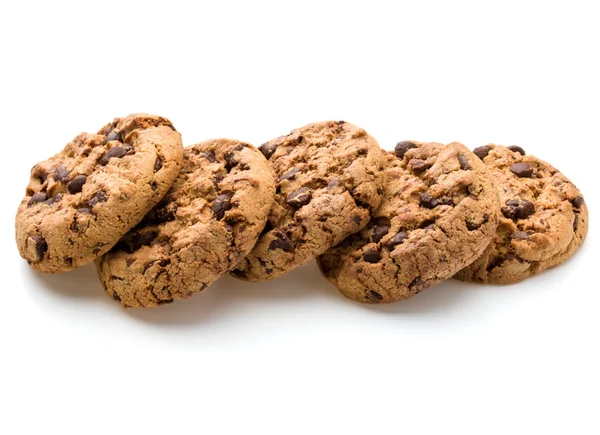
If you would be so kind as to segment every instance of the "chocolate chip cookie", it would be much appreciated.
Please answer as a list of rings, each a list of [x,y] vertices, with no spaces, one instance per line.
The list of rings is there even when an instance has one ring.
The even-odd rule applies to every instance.
[[[383,153],[375,140],[362,129],[343,121],[311,124],[263,144],[260,149],[269,162],[277,180],[275,202],[270,212],[267,225],[253,250],[232,272],[233,276],[252,281],[268,280],[280,276],[305,263],[366,225],[381,199],[383,175],[382,171]]]
[[[505,284],[518,282],[549,268],[559,264],[572,255],[584,241],[588,228],[588,211],[581,192],[561,173],[551,165],[533,156],[527,156],[522,147],[514,146],[486,145],[475,149],[474,153],[483,161],[499,192],[500,200],[500,221],[493,241],[476,261],[456,274],[455,278],[475,282]]]
[[[386,303],[408,298],[432,285],[453,275],[480,255],[493,237],[498,219],[498,195],[480,160],[460,143],[445,144],[405,141],[397,144],[394,151],[386,154],[386,181],[381,204],[366,227],[360,232],[351,236],[319,257],[318,264],[323,274],[346,297],[362,303]]]
[[[216,139],[185,148],[182,170],[176,181],[160,203],[106,255],[96,261],[100,279],[109,295],[126,307],[151,307],[171,302],[175,299],[184,299],[203,290],[220,276],[230,270],[251,250],[264,227],[274,199],[275,185],[272,172],[264,156],[254,146],[234,140]]]
[[[124,118],[117,118],[95,134],[81,133],[59,153],[33,167],[25,198],[21,202],[16,217],[16,240],[20,254],[37,271],[51,273],[67,271],[90,262],[107,251],[155,205],[167,191],[179,173],[183,151],[180,135],[166,118],[144,114],[135,114]]]

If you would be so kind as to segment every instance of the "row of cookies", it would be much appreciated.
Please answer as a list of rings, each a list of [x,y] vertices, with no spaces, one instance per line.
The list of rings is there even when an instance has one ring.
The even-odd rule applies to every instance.
[[[258,282],[280,276],[316,257],[323,273],[344,295],[361,302],[389,302],[409,297],[450,276],[482,282],[515,282],[565,260],[582,242],[587,231],[587,209],[578,190],[554,168],[514,147],[486,146],[472,152],[460,144],[400,142],[392,153],[384,153],[366,131],[343,121],[311,124],[255,148],[240,141],[219,139],[183,148],[180,136],[169,121],[161,117],[139,114],[116,120],[94,134],[81,133],[57,155],[35,166],[16,220],[17,243],[22,256],[39,272],[62,272],[94,260],[106,291],[125,307],[151,307],[185,298],[202,290],[228,271],[239,278]]]

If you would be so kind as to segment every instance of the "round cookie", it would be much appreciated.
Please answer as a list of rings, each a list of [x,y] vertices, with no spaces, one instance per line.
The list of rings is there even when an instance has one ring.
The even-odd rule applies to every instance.
[[[329,121],[311,124],[263,144],[260,149],[269,162],[277,180],[275,202],[270,212],[266,228],[252,251],[232,272],[232,276],[251,281],[268,280],[282,275],[307,262],[365,226],[381,201],[383,153],[375,140],[362,129],[343,121]]]
[[[498,219],[498,195],[480,160],[459,142],[447,145],[404,141],[397,144],[394,152],[386,154],[386,183],[381,204],[368,225],[361,232],[351,236],[319,257],[318,263],[322,273],[346,297],[362,303],[386,303],[408,298],[432,285],[453,275],[480,255],[493,237]]]
[[[561,173],[551,165],[533,156],[527,156],[521,147],[513,146],[486,145],[475,149],[474,153],[482,159],[499,192],[500,200],[500,220],[494,239],[479,258],[473,263],[456,274],[455,278],[472,282],[503,284],[516,283],[562,262],[572,255],[584,241],[588,228],[588,210],[580,191]]]
[[[274,199],[275,187],[272,172],[264,156],[253,146],[235,140],[216,139],[185,148],[181,173],[162,201],[108,253],[96,261],[99,276],[108,294],[125,307],[151,307],[185,298],[203,290],[219,277],[230,270],[251,250],[264,226]]]
[[[52,273],[67,271],[92,261],[107,251],[155,205],[167,191],[179,173],[183,152],[181,137],[168,119],[157,116],[144,114],[134,114],[124,118],[117,118],[95,134],[81,133],[59,153],[33,167],[25,198],[21,201],[16,217],[16,240],[20,254],[38,272]]]

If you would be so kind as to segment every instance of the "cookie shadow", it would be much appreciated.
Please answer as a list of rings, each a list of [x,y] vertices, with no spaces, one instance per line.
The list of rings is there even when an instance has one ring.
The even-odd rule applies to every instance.
[[[388,304],[371,305],[367,304],[361,305],[366,309],[372,311],[390,314],[402,314],[407,315],[426,312],[430,313],[444,311],[451,311],[457,306],[463,305],[472,295],[472,290],[479,290],[484,288],[484,286],[449,278],[431,287],[408,299]]]
[[[65,298],[81,298],[102,299],[107,297],[97,276],[96,268],[93,262],[71,271],[57,274],[45,274],[29,270],[32,280],[37,284],[36,287],[46,290]]]
[[[135,319],[147,323],[166,325],[188,325],[206,322],[212,317],[224,319],[230,316],[239,316],[261,311],[261,306],[268,305],[279,305],[301,300],[316,303],[336,296],[326,288],[330,285],[321,275],[314,261],[283,276],[270,281],[256,282],[241,281],[226,274],[201,293],[193,296],[189,300],[179,301],[152,309],[127,309],[126,313]]]

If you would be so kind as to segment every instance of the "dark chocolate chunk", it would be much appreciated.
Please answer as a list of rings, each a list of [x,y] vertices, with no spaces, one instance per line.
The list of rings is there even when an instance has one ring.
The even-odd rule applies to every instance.
[[[277,145],[274,143],[270,142],[266,142],[259,146],[259,149],[267,159],[269,159],[277,149]]]
[[[29,201],[27,205],[30,206],[34,204],[46,201],[48,195],[44,192],[39,192],[34,194],[33,194]]]
[[[238,164],[233,152],[232,151],[228,151],[224,154],[225,164],[225,168],[229,171],[235,166]]]
[[[366,148],[362,148],[357,151],[358,155],[366,155],[368,151]]]
[[[294,247],[291,241],[288,236],[284,233],[278,231],[274,233],[276,239],[272,240],[269,246],[269,250],[273,250],[280,249],[286,252],[294,252]]]
[[[104,145],[109,142],[112,141],[121,141],[121,136],[119,131],[115,130],[113,130],[106,136],[103,142]]]
[[[36,234],[30,236],[30,238],[34,241],[37,258],[38,261],[42,259],[44,255],[47,251],[48,250],[48,246],[46,241],[43,236]]]
[[[290,205],[294,207],[299,208],[309,203],[312,196],[312,192],[309,188],[305,187],[302,187],[286,196],[286,202]]]
[[[419,159],[410,159],[409,164],[412,168],[413,171],[418,173],[423,172],[429,168],[430,166],[426,161]]]
[[[53,179],[58,182],[64,183],[66,180],[71,171],[66,169],[63,165],[58,165],[55,170],[53,174]]]
[[[83,185],[85,184],[87,179],[86,175],[79,175],[75,177],[74,177],[72,181],[68,183],[67,187],[69,192],[69,193],[73,194],[81,192],[82,190]]]
[[[516,175],[521,178],[527,178],[532,176],[533,174],[533,168],[529,163],[525,162],[520,162],[512,165],[511,164],[510,170]]]
[[[171,221],[175,219],[178,206],[177,202],[173,201],[163,201],[144,218],[144,222],[148,224],[155,225]]]
[[[327,188],[331,190],[337,187],[344,187],[344,184],[342,180],[336,177],[335,177],[328,183]]]
[[[215,154],[212,150],[211,150],[204,152],[200,155],[203,157],[209,161],[209,162],[213,163],[217,161]]]
[[[391,251],[398,245],[402,243],[404,240],[408,238],[408,234],[404,231],[400,231],[390,239],[388,240],[387,244],[387,248]]]
[[[481,223],[473,222],[469,220],[465,221],[468,231],[472,231],[476,230],[489,221],[489,216],[487,213],[483,215],[483,219]]]
[[[125,156],[130,151],[132,147],[130,148],[123,146],[115,146],[106,151],[102,158],[100,159],[99,163],[104,166],[108,164],[109,160],[112,158],[121,158]]]
[[[526,153],[522,147],[516,145],[513,145],[506,147],[513,152],[518,153],[524,156],[526,155]]]
[[[138,250],[143,246],[149,246],[156,237],[157,237],[158,233],[156,230],[149,230],[151,231],[146,231],[135,233],[132,235],[129,241],[128,252],[132,253]]]
[[[438,204],[438,200],[432,197],[426,192],[422,192],[420,195],[420,203],[423,207],[431,209],[435,208]]]
[[[575,214],[573,224],[573,230],[576,231],[578,227],[579,218],[579,214]]]
[[[502,207],[501,211],[504,216],[510,219],[524,219],[532,215],[535,211],[535,207],[533,203],[527,200],[522,200],[514,199],[506,202],[506,206]]]
[[[108,198],[105,196],[105,192],[101,191],[100,191],[93,197],[88,201],[89,208],[92,208],[98,204],[104,202],[106,202]]]
[[[511,239],[516,239],[525,240],[529,238],[529,234],[527,232],[523,231],[516,231],[511,234]]]
[[[375,303],[376,303],[380,302],[383,298],[383,296],[377,292],[373,290],[369,290],[368,295],[367,293],[367,298],[371,301]]]
[[[484,146],[476,147],[473,151],[474,154],[482,160],[488,155],[491,149],[491,147],[487,145]]]
[[[113,292],[111,296],[113,300],[117,302],[121,302],[121,299],[119,295],[115,292]]]
[[[363,254],[363,259],[367,262],[372,263],[376,263],[381,259],[380,255],[378,251],[373,249],[370,249]]]
[[[48,199],[45,202],[44,200],[44,204],[51,206],[61,200],[63,195],[60,193],[59,193],[53,197]]]
[[[163,162],[160,156],[158,156],[155,161],[154,170],[154,172],[158,172],[162,167],[163,166]]]
[[[299,172],[300,170],[299,168],[295,167],[287,171],[280,176],[278,180],[280,182],[284,180],[289,179],[291,180],[295,179],[295,174]]]
[[[577,209],[580,209],[583,204],[584,204],[584,200],[583,197],[579,196],[571,200],[571,204]]]
[[[462,170],[467,170],[471,169],[471,167],[468,160],[466,156],[460,153],[457,156],[460,166]]]
[[[390,230],[390,226],[375,226],[373,230],[372,240],[373,242],[377,242],[381,240],[389,231]]]
[[[412,142],[408,141],[401,141],[396,144],[394,151],[397,157],[401,159],[403,158],[405,154],[408,149],[416,148],[418,146]]]
[[[213,201],[212,208],[214,214],[216,219],[220,220],[223,218],[226,211],[232,209],[231,199],[234,193],[225,193],[220,195]]]

